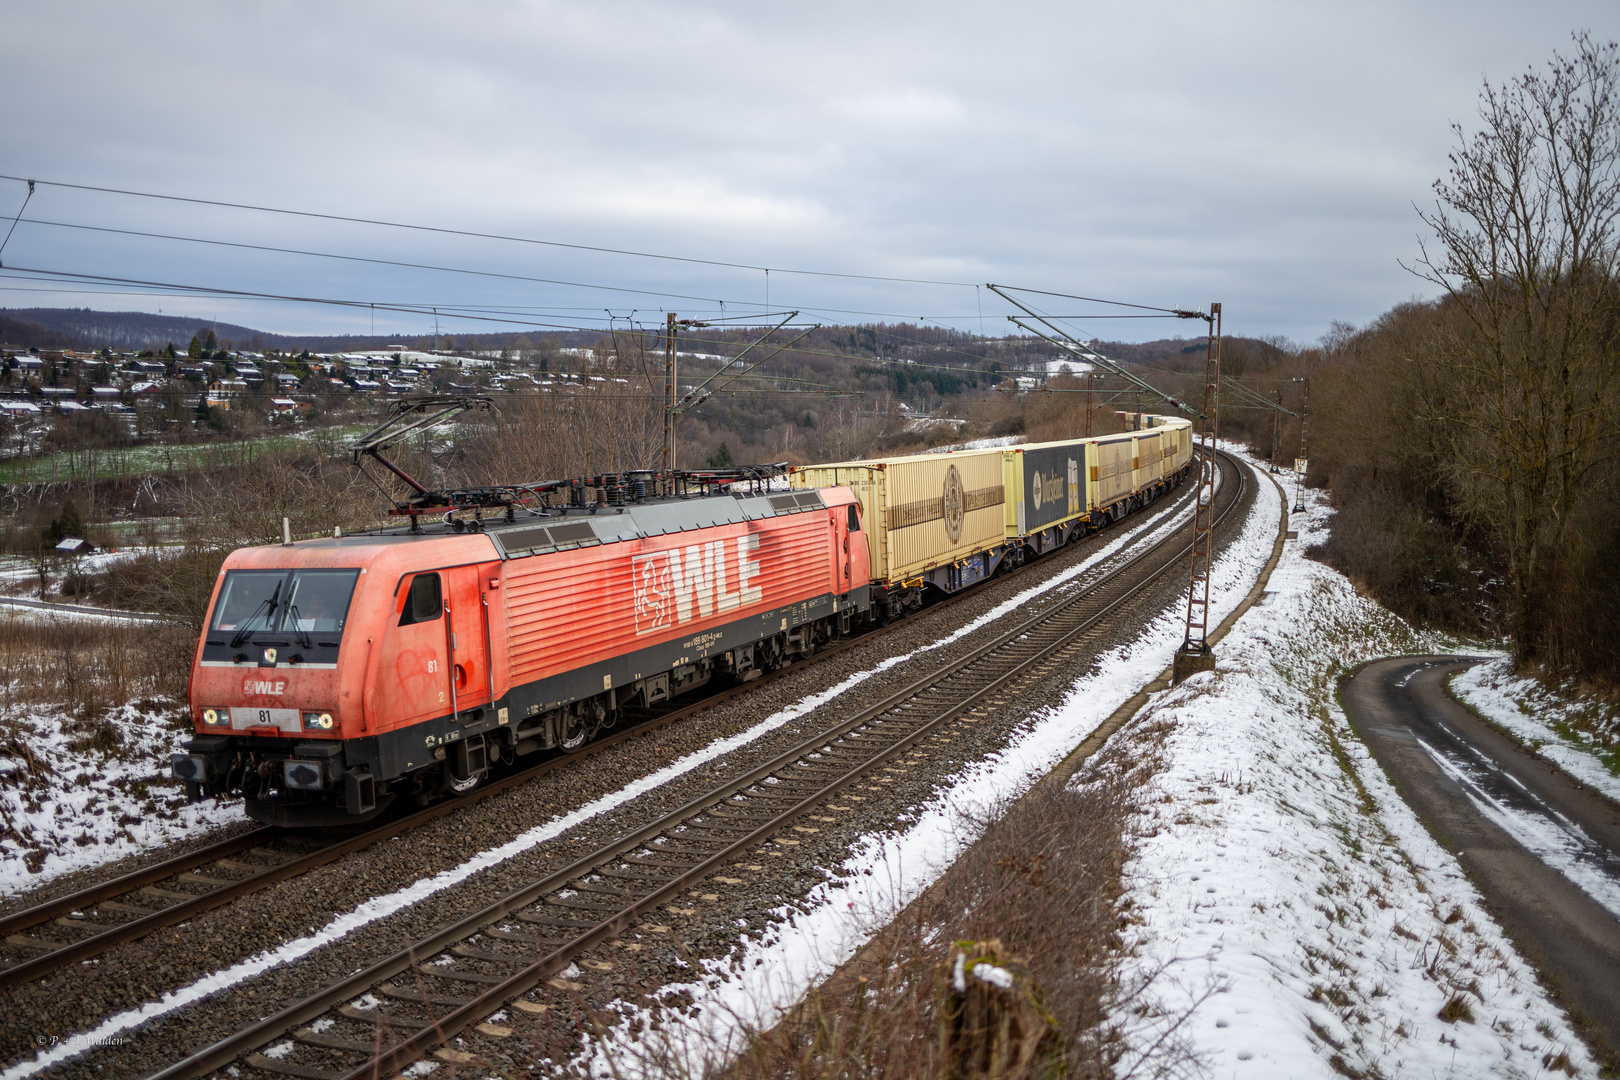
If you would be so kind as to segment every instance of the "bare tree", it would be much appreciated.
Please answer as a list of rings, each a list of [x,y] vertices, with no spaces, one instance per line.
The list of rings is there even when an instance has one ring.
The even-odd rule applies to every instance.
[[[1585,32],[1575,36],[1575,53],[1481,93],[1481,130],[1467,138],[1459,124],[1447,176],[1435,184],[1436,206],[1420,215],[1438,242],[1424,249],[1413,272],[1444,288],[1453,317],[1438,323],[1435,338],[1413,356],[1419,389],[1420,419],[1435,423],[1445,447],[1439,465],[1461,510],[1498,537],[1507,559],[1512,593],[1511,623],[1519,660],[1534,660],[1546,627],[1546,604],[1570,523],[1593,470],[1615,452],[1620,305],[1616,304],[1617,226],[1620,222],[1620,45],[1596,43]]]

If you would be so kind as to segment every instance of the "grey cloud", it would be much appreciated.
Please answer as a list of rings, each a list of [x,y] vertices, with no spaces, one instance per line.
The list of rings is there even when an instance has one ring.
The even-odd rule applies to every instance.
[[[1028,285],[1150,303],[1225,302],[1233,330],[1316,338],[1334,318],[1362,323],[1419,288],[1395,261],[1414,254],[1418,224],[1411,208],[1443,168],[1451,120],[1470,120],[1479,84],[1543,62],[1579,26],[1612,37],[1620,20],[1609,3],[1525,4],[1450,2],[1427,4],[980,4],[528,3],[11,5],[0,53],[0,172],[770,265]],[[29,215],[453,265],[765,305],[764,274],[262,217],[41,189]],[[692,301],[499,282],[79,235],[24,224],[4,254],[7,265],[69,267],[122,276],[375,300],[540,305],[587,311],[691,307]],[[1004,308],[971,290],[774,275],[770,304],[948,318],[975,329],[981,303],[996,331]],[[173,298],[163,306],[276,328],[360,327],[352,313]],[[4,293],[3,306],[52,302],[41,294]],[[13,210],[21,188],[0,184],[0,214]],[[64,294],[61,303],[120,304]],[[1175,330],[1149,323],[1132,337]]]

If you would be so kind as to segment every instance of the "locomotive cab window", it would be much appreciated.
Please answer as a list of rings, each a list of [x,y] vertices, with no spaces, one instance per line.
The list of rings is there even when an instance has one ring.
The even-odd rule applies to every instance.
[[[442,602],[440,578],[437,573],[417,574],[411,582],[399,622],[401,626],[438,619],[442,612]]]
[[[220,592],[210,629],[219,632],[252,632],[272,629],[277,613],[275,609],[286,584],[286,571],[229,571]]]
[[[296,571],[285,595],[286,602],[282,622],[283,629],[326,636],[341,635],[358,574],[355,570],[322,570]]]
[[[849,532],[856,532],[860,531],[860,521],[856,503],[852,503],[848,505],[848,523],[847,528]]]
[[[338,647],[360,571],[356,569],[321,569],[228,570],[209,622],[205,640],[204,660],[241,659],[235,652],[248,645],[298,645],[300,661],[326,661],[324,650]]]

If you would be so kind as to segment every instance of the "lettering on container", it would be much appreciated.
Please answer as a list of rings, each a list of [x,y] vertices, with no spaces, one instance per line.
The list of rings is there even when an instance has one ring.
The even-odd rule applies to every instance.
[[[637,636],[671,628],[699,618],[723,614],[763,601],[762,587],[751,583],[759,572],[759,563],[748,555],[758,550],[759,536],[750,533],[728,541],[723,539],[632,557],[633,607]]]
[[[1079,463],[1073,458],[1067,460],[1067,476],[1060,476],[1055,470],[1050,473],[1034,472],[1031,478],[1032,499],[1035,509],[1039,510],[1045,505],[1054,505],[1067,500],[1067,514],[1080,513],[1079,484]]]

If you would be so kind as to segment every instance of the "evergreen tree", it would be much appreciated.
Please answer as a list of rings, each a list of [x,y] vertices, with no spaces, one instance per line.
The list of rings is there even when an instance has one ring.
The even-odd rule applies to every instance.
[[[84,524],[75,503],[70,499],[64,505],[59,518],[61,537],[84,537]]]

